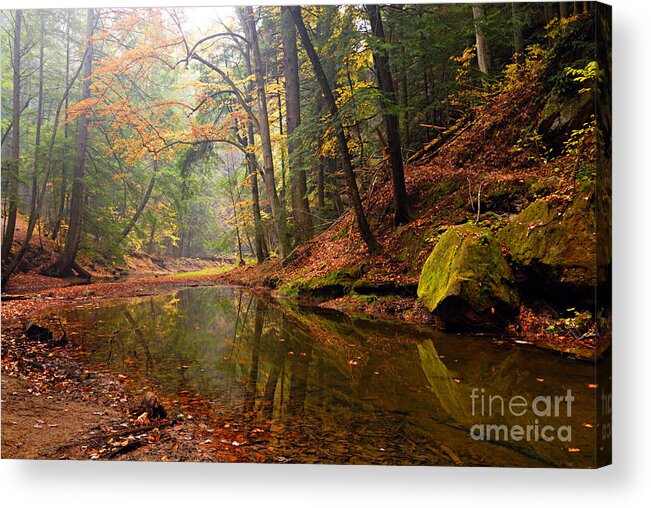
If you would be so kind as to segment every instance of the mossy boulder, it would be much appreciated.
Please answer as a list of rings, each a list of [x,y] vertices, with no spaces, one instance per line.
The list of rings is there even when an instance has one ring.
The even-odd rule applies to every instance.
[[[548,201],[541,199],[532,203],[498,234],[498,239],[510,250],[512,262],[524,275],[523,284],[526,289],[559,299],[582,296],[590,298],[594,291],[596,281],[596,236],[593,200],[593,193],[588,191],[577,195],[569,205]]]
[[[501,247],[490,231],[468,224],[459,226],[455,226],[442,235],[423,267],[420,278],[417,293],[420,299],[433,315],[439,325],[446,329],[461,329],[471,330],[500,328],[519,311],[519,297],[512,272],[502,253]]]

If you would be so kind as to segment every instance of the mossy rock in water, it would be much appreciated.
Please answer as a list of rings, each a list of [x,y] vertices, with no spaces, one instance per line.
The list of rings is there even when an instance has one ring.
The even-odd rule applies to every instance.
[[[454,227],[442,235],[423,267],[418,287],[418,296],[443,328],[469,330],[500,328],[517,313],[519,305],[519,295],[515,287],[515,281],[510,268],[502,254],[501,247],[490,231],[467,224]]]
[[[583,192],[574,198],[573,202],[567,207],[540,199],[530,205],[499,233],[498,238],[510,250],[513,262],[525,275],[525,286],[529,291],[540,292],[560,300],[583,296],[590,298],[594,291],[596,280],[596,235],[592,192]]]
[[[294,280],[279,289],[279,293],[284,296],[297,299],[316,303],[333,299],[340,297],[349,292],[355,282],[361,277],[367,269],[365,265],[361,265],[345,269],[335,270],[325,275],[318,277]]]

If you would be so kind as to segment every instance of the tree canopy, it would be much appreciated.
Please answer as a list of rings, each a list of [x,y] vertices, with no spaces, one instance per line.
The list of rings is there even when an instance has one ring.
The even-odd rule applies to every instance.
[[[261,262],[271,257],[290,258],[295,250],[352,208],[370,256],[380,249],[373,232],[378,217],[366,217],[365,202],[378,179],[391,174],[393,185],[392,215],[397,226],[410,221],[403,166],[407,159],[463,117],[513,62],[521,62],[526,47],[545,44],[544,28],[553,18],[576,11],[556,4],[503,4],[473,6],[469,4],[360,6],[240,7],[221,19],[208,9],[178,8],[2,11],[3,42],[2,68],[3,244],[3,281],[16,267],[23,255],[10,252],[17,216],[29,222],[28,232],[51,237],[62,250],[50,273],[85,272],[75,258],[80,252],[112,262],[134,253],[158,257],[206,257],[235,254],[242,264],[252,257]]]

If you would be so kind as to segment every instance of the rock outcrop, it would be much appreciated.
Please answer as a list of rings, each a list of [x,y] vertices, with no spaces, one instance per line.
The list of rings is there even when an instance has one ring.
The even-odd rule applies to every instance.
[[[596,237],[593,198],[592,192],[585,192],[576,196],[569,206],[555,202],[549,202],[544,199],[537,200],[530,205],[499,233],[498,238],[510,251],[513,264],[522,272],[523,286],[538,293],[543,293],[556,299],[566,296],[582,296],[588,298],[593,295],[597,281],[596,268]]]

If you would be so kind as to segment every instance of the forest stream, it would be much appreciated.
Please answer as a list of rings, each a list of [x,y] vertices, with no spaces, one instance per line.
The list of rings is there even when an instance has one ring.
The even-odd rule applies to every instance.
[[[484,336],[453,335],[422,326],[375,321],[264,298],[243,289],[227,286],[185,288],[170,294],[83,304],[56,311],[66,321],[72,341],[91,368],[128,378],[133,386],[154,390],[183,411],[188,398],[208,404],[214,420],[253,428],[247,443],[234,443],[271,454],[276,462],[533,466],[590,466],[594,460],[595,390],[594,365],[527,346]],[[563,396],[570,390],[573,397],[569,415],[563,403],[559,416],[538,417],[529,410],[523,417],[509,410],[509,400],[517,395],[530,402],[538,396]],[[529,440],[480,439],[481,427],[492,423],[532,427]],[[555,439],[546,442],[538,433],[548,424]],[[255,432],[267,427],[272,438],[256,441]],[[555,432],[572,432],[569,447]]]

